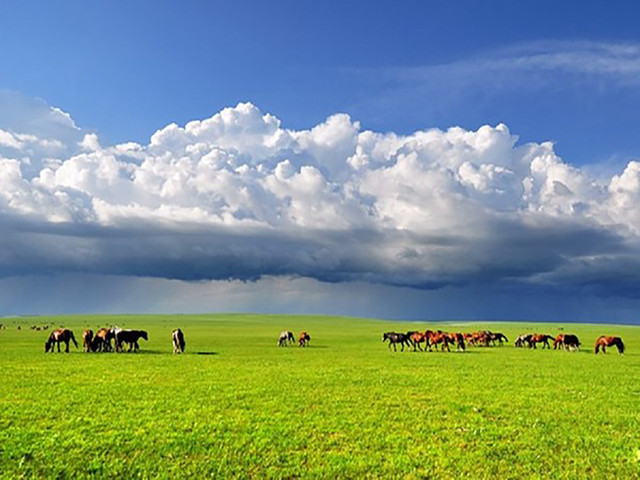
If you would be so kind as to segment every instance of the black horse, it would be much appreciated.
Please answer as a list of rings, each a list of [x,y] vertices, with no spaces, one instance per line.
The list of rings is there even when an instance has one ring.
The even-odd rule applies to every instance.
[[[115,335],[115,347],[116,351],[123,351],[123,344],[128,342],[129,346],[128,351],[133,351],[137,352],[139,349],[138,339],[142,338],[148,341],[148,336],[146,331],[138,330],[116,330]]]
[[[404,333],[391,332],[387,332],[383,334],[383,342],[389,340],[389,346],[388,344],[389,350],[393,344],[394,351],[398,351],[397,350],[396,344],[401,344],[401,351],[404,351],[405,344],[409,348],[411,345],[411,341],[410,336]]]

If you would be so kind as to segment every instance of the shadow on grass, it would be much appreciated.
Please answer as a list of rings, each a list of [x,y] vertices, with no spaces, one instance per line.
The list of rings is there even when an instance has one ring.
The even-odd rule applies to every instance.
[[[199,351],[197,352],[193,352],[197,355],[218,355],[218,353],[217,352],[209,351]]]

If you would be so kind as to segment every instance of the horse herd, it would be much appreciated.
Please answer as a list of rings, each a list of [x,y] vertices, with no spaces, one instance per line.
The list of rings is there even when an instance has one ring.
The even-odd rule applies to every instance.
[[[140,349],[138,341],[141,339],[148,340],[148,335],[146,331],[125,329],[116,326],[108,328],[101,328],[94,334],[91,329],[85,329],[82,336],[83,350],[88,353],[91,352],[123,352],[125,345],[128,346],[128,352],[136,352]],[[69,352],[69,341],[79,348],[73,333],[70,329],[64,328],[59,328],[52,331],[45,343],[45,353],[54,351],[54,346],[57,345],[57,351],[60,352],[60,342],[65,344],[65,353]],[[183,353],[185,349],[185,342],[183,332],[179,328],[172,331],[172,341],[174,353]]]
[[[426,330],[427,331],[389,332],[383,333],[382,339],[383,343],[388,341],[388,348],[397,351],[397,345],[401,345],[401,352],[405,347],[409,348],[413,347],[413,351],[432,351],[433,346],[437,351],[439,344],[441,351],[450,351],[449,345],[455,345],[457,351],[465,351],[466,345],[490,347],[495,346],[497,342],[501,347],[504,342],[508,342],[507,337],[502,333],[485,330],[468,333],[449,333],[449,332]],[[551,348],[549,341],[553,342],[553,349],[560,348],[567,351],[579,350],[581,343],[576,335],[563,333],[553,337],[549,335],[533,333],[518,336],[514,345],[517,349],[525,347],[536,349],[536,345],[541,343],[543,348]],[[595,355],[601,350],[606,354],[606,347],[616,346],[620,354],[624,353],[625,347],[621,338],[616,336],[607,336],[603,335],[597,338],[595,346]]]
[[[406,347],[415,351],[432,351],[432,348],[450,351],[450,345],[454,345],[457,351],[465,351],[467,345],[489,347],[508,342],[507,337],[502,333],[485,330],[468,333],[451,333],[438,330],[425,330],[427,331],[389,332],[383,333],[382,342],[388,342],[388,348],[397,351],[397,345],[401,345],[401,352]],[[148,340],[147,331],[123,329],[116,327],[101,328],[94,334],[91,329],[85,329],[82,336],[83,348],[85,352],[123,352],[126,345],[129,352],[138,352],[140,339]],[[517,349],[526,347],[536,349],[538,344],[542,344],[542,348],[551,349],[551,341],[554,349],[560,348],[567,351],[575,351],[580,349],[581,344],[577,336],[573,334],[561,333],[555,337],[544,334],[533,333],[517,336],[514,345]],[[45,343],[45,352],[53,352],[55,344],[60,353],[60,343],[66,344],[65,352],[69,352],[69,341],[79,348],[72,331],[65,328],[59,328],[52,331]],[[616,347],[621,355],[626,349],[621,337],[602,335],[597,338],[594,350],[595,354],[601,352],[606,353],[606,347]],[[179,328],[172,331],[173,353],[183,353],[185,349],[184,333]],[[279,335],[277,345],[282,347],[295,343],[294,333],[285,329]],[[303,347],[309,346],[311,337],[305,330],[298,335],[298,346]]]

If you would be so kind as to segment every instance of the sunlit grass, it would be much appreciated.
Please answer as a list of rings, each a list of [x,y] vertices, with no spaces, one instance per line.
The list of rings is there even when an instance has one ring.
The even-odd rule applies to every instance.
[[[640,465],[640,328],[627,326],[490,323],[460,326],[428,324],[455,332],[486,328],[505,333],[511,341],[520,333],[535,331],[557,334],[560,327],[577,334],[585,346],[579,353],[518,349],[511,347],[471,348],[465,353],[393,353],[382,342],[382,331],[424,328],[428,325],[326,317],[235,315],[139,316],[5,319],[6,330],[0,330],[0,477],[29,477],[233,477],[459,477],[576,477],[637,478]],[[29,330],[30,324],[62,324],[73,329],[79,341],[83,328],[115,324],[149,330],[149,339],[138,354],[85,354],[71,346],[71,354],[44,354],[45,331]],[[614,350],[605,356],[592,354],[593,341],[602,332],[623,336],[628,352],[622,357]],[[276,340],[281,329],[306,330],[312,335],[310,348],[277,348]],[[171,329],[181,327],[188,343],[185,355],[172,355]]]

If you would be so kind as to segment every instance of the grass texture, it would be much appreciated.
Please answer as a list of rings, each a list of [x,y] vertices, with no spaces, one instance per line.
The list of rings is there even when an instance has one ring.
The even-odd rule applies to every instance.
[[[218,314],[205,315],[45,317],[0,319],[6,328],[0,331],[0,478],[461,478],[640,478],[640,326],[509,323],[405,323],[336,317]],[[83,328],[114,325],[149,331],[149,342],[142,340],[140,353],[85,353],[72,347],[70,354],[44,354],[44,344],[49,332],[31,330],[29,326],[48,324],[71,328],[79,342]],[[511,343],[502,347],[471,347],[464,353],[391,352],[382,341],[382,332],[427,329],[462,331],[488,329],[505,333]],[[584,345],[580,352],[519,349],[512,347],[516,335],[533,331],[555,335],[562,331],[577,334]],[[276,347],[278,333],[284,329],[310,332],[310,348]],[[593,353],[594,340],[601,334],[621,335],[628,350],[620,356],[615,348],[604,355]],[[171,330],[178,327],[184,331],[187,345],[184,355],[172,355]]]

